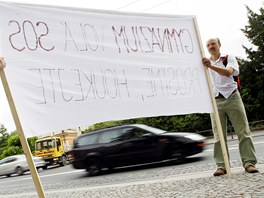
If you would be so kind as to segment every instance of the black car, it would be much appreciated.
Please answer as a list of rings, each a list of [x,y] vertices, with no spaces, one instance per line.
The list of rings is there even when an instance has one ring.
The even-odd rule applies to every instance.
[[[80,135],[74,141],[74,146],[72,152],[74,158],[73,163],[73,167],[77,169],[86,169],[91,176],[100,174],[102,168],[110,168],[126,166],[144,163],[154,162],[171,159],[174,160],[182,160],[186,157],[202,152],[205,145],[203,136],[193,133],[185,133],[167,132],[163,130],[139,124],[135,124],[133,125],[125,125],[106,128]]]

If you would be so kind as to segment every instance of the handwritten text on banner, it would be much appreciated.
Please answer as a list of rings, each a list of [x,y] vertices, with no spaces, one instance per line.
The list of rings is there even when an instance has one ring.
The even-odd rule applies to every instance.
[[[1,27],[1,53],[5,58],[8,64],[6,70],[8,81],[25,134],[31,136],[62,129],[82,126],[102,121],[166,115],[174,115],[196,113],[206,113],[213,112],[203,67],[201,63],[201,55],[196,33],[193,17],[189,16],[147,15],[140,14],[99,11],[70,8],[44,7],[4,3],[0,3]]]

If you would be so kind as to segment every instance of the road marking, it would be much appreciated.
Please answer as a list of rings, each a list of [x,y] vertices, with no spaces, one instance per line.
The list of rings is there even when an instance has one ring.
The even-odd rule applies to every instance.
[[[65,172],[58,173],[54,173],[52,174],[39,176],[40,178],[44,178],[49,177],[60,175],[70,174],[78,172],[82,172],[85,170],[81,169],[83,170],[77,170]],[[11,178],[11,180],[5,181],[2,182],[2,179],[1,182],[1,183],[5,183],[3,182],[8,183],[8,182],[12,183],[13,182],[12,178],[13,179],[17,181],[19,181],[32,180],[32,178],[30,174],[26,175],[30,177],[22,178],[17,179],[17,177]]]
[[[82,168],[81,170],[77,170],[65,172],[58,173],[47,175],[40,176],[40,178],[43,178],[53,176],[61,175],[74,173],[79,172],[83,172],[84,171]]]

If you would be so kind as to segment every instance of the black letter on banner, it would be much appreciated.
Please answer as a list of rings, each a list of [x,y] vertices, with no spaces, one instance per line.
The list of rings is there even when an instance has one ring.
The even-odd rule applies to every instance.
[[[65,101],[67,101],[67,102],[72,100],[73,96],[72,96],[68,99],[66,99],[64,93],[62,83],[60,72],[61,71],[65,69],[58,69],[58,75],[60,83],[61,90],[62,96]]]
[[[15,20],[11,20],[10,22],[9,20],[9,27],[11,23],[13,23],[17,24],[18,29],[17,32],[12,33],[9,37],[9,41],[13,49],[14,49],[18,51],[22,51],[26,48],[24,47],[20,48],[20,49],[14,46],[14,45],[12,41],[12,37],[20,33],[21,31],[21,29],[20,24],[16,21]]]

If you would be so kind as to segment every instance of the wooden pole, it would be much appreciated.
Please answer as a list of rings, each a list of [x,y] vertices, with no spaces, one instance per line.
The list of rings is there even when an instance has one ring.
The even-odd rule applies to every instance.
[[[219,115],[215,98],[214,93],[212,86],[211,78],[210,77],[209,70],[207,67],[203,67],[205,68],[205,71],[207,82],[209,89],[211,100],[213,107],[214,112],[213,116],[215,116],[216,126],[219,138],[222,151],[226,170],[228,176],[231,177],[231,174],[229,162],[227,151],[225,144],[225,142],[222,128]],[[201,55],[201,58],[205,57],[205,55],[203,49],[200,35],[196,18],[194,16],[194,22],[197,35],[197,38],[199,43]]]
[[[22,126],[20,122],[18,114],[15,107],[15,104],[12,97],[6,77],[4,70],[5,69],[0,69],[0,75],[2,82],[7,98],[11,111],[16,127],[17,131],[18,132],[22,147],[26,157],[33,180],[38,194],[39,198],[45,198],[45,195],[40,181],[39,176],[32,158],[32,155],[26,138],[23,131]]]

